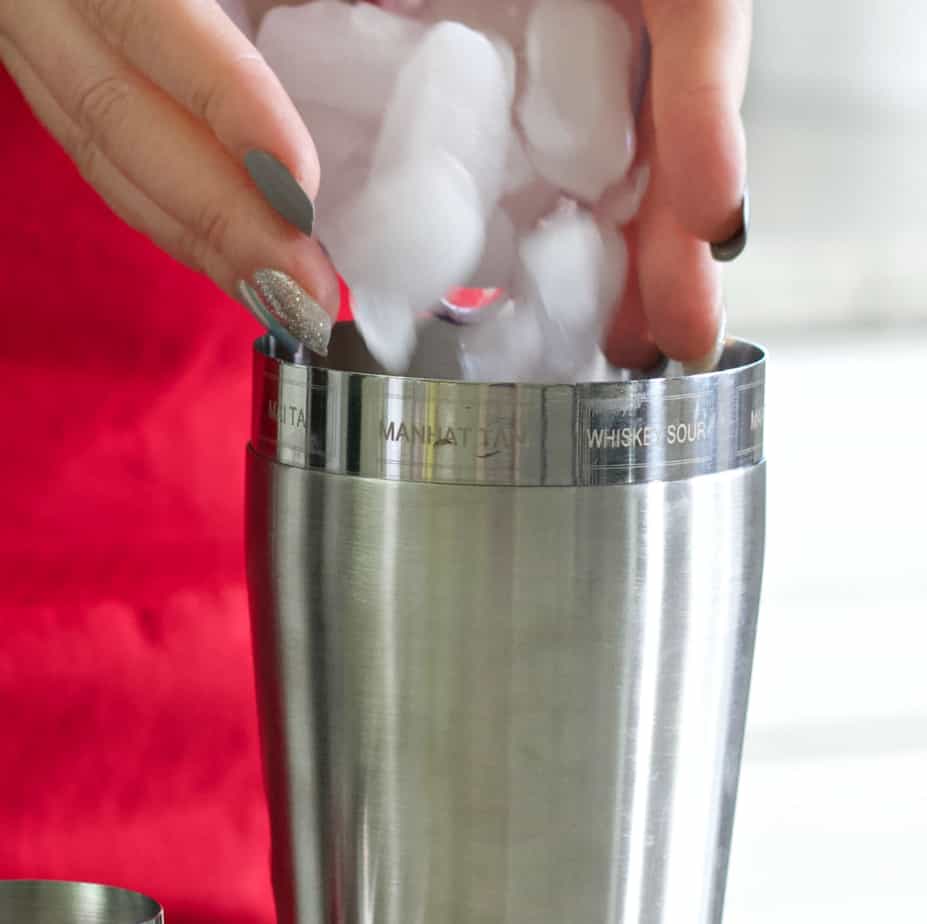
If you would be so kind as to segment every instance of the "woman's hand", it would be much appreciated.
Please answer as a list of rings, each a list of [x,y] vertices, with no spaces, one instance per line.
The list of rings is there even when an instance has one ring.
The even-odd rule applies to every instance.
[[[640,212],[630,232],[631,268],[626,293],[608,337],[607,354],[621,365],[646,368],[656,360],[658,350],[676,359],[712,362],[723,319],[720,268],[712,257],[711,242],[720,258],[737,254],[745,234],[746,154],[744,133],[739,113],[747,76],[751,29],[751,0],[643,0],[643,9],[652,46],[651,74],[640,125],[640,156],[652,166],[650,184]]]
[[[0,57],[36,113],[116,213],[180,261],[207,274],[228,293],[248,299],[246,282],[284,313],[298,306],[311,345],[323,351],[340,302],[337,276],[317,241],[309,237],[320,170],[313,142],[298,113],[266,63],[215,2],[195,0],[0,0]]]
[[[304,123],[262,58],[213,1],[195,0],[0,0],[0,56],[38,115],[117,214],[183,262],[206,273],[226,291],[253,303],[253,288],[315,348],[323,350],[340,300],[336,273],[318,243],[311,237],[312,205],[319,183],[319,162]],[[722,322],[720,273],[708,243],[736,238],[744,231],[745,143],[739,112],[747,72],[751,13],[749,0],[642,0],[652,47],[651,77],[641,125],[640,155],[651,164],[651,184],[631,233],[632,269],[625,296],[608,337],[608,356],[626,366],[648,366],[659,350],[679,360],[698,360],[713,354]]]

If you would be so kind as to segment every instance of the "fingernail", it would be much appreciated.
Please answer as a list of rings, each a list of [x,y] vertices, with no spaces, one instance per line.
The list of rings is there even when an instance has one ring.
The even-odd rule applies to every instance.
[[[711,244],[711,252],[714,259],[719,262],[729,262],[738,257],[743,251],[747,243],[750,220],[750,205],[749,190],[745,188],[741,206],[741,220],[739,229],[731,237],[724,241]]]
[[[692,375],[710,372],[715,370],[723,353],[726,339],[727,321],[726,309],[723,303],[720,310],[718,334],[714,345],[711,351],[703,357],[695,360],[683,362],[682,366],[683,374]]]
[[[331,336],[332,320],[328,313],[291,277],[282,271],[271,269],[261,269],[254,274],[253,281],[257,291],[268,311],[285,330],[311,351],[320,355],[326,355]]]
[[[300,348],[300,342],[291,334],[282,327],[261,301],[259,296],[249,284],[243,280],[238,280],[237,289],[241,300],[256,319],[272,336],[283,349],[291,354],[295,354]]]
[[[315,213],[313,202],[286,166],[270,153],[257,149],[248,152],[245,157],[245,166],[258,188],[272,207],[285,219],[308,236],[312,235]]]

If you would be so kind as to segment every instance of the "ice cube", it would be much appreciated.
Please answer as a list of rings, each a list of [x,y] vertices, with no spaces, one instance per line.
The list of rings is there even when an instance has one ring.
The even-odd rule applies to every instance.
[[[518,288],[522,299],[537,302],[541,310],[541,326],[545,337],[546,363],[558,377],[566,379],[588,364],[597,348],[606,317],[606,301],[614,302],[613,294],[615,290],[608,259],[615,259],[616,245],[607,246],[602,232],[590,213],[571,205],[564,205],[542,222],[536,230],[524,238],[519,249],[522,273]]]
[[[624,293],[627,279],[629,258],[627,246],[624,236],[614,228],[600,225],[599,229],[604,248],[599,285],[599,335],[603,334],[610,319]]]
[[[629,223],[636,215],[648,187],[650,175],[649,164],[643,163],[632,168],[623,180],[610,188],[596,205],[594,211],[601,223],[616,227],[621,227]]]
[[[522,231],[533,229],[539,220],[548,214],[555,208],[560,196],[560,190],[543,179],[537,178],[517,191],[507,195],[501,200],[501,204],[511,218],[516,229]]]
[[[390,168],[440,150],[453,155],[474,178],[487,216],[497,200],[502,183],[511,125],[512,89],[508,82],[502,57],[494,44],[483,35],[457,23],[440,23],[429,30],[401,71],[386,111],[374,158],[374,171]]]
[[[515,48],[520,47],[524,37],[527,19],[531,11],[534,0],[430,0],[427,6],[427,15],[430,20],[435,21],[447,20],[459,22],[471,28],[484,33],[493,33],[499,35]]]
[[[369,352],[387,372],[398,374],[406,370],[416,345],[416,315],[408,301],[401,293],[367,289],[362,287],[351,289],[351,304],[353,317]]]
[[[408,59],[425,30],[424,25],[411,19],[386,12],[369,3],[350,4],[335,0],[317,0],[300,6],[275,7],[265,16],[257,36],[257,46],[291,97],[320,102],[347,113],[379,118],[387,103],[403,63]]]
[[[504,210],[497,208],[493,213],[487,225],[484,249],[479,265],[468,282],[468,287],[484,289],[496,288],[506,290],[510,288],[516,268],[516,239],[514,227],[511,220]]]
[[[510,195],[523,189],[534,180],[538,179],[538,175],[530,161],[525,151],[524,145],[517,131],[512,131],[510,137],[506,160],[503,188],[503,195]]]
[[[327,170],[334,171],[345,160],[357,154],[365,155],[369,163],[372,159],[378,124],[373,119],[365,119],[310,99],[294,97],[293,101],[313,137],[323,172]]]
[[[324,228],[324,241],[335,264],[349,285],[390,299],[401,294],[416,314],[432,308],[450,288],[463,285],[477,267],[484,246],[485,228],[478,191],[471,177],[452,156],[434,151],[429,156],[374,175],[353,202]]]
[[[462,328],[459,335],[458,357],[463,377],[470,381],[499,382],[545,381],[547,377],[543,362],[544,346],[542,331],[537,317],[528,305],[510,303],[504,310],[491,320],[473,327]]]
[[[488,33],[487,37],[492,41],[502,61],[506,80],[506,92],[509,103],[510,109],[516,96],[518,75],[516,58],[512,47],[502,38]],[[512,119],[510,110],[509,117],[509,122],[511,127]]]
[[[626,173],[634,154],[634,122],[630,100],[631,34],[624,17],[603,0],[539,0],[528,22],[525,44],[526,86],[516,110],[527,141],[527,153],[541,174],[556,186],[588,202],[596,202],[608,187],[618,182]]]
[[[609,381],[613,380],[614,373],[603,352],[598,348],[586,366],[578,368],[576,372],[576,382],[588,382]]]
[[[314,101],[313,100],[293,100],[311,133],[317,150],[321,167],[321,176],[319,192],[314,202],[321,227],[364,187],[369,175],[376,135],[376,126],[372,120],[358,118]]]
[[[318,193],[314,202],[317,224],[321,238],[324,243],[326,229],[333,219],[347,210],[369,181],[370,173],[369,163],[360,158],[354,157],[340,165],[336,170],[327,172],[323,169]]]

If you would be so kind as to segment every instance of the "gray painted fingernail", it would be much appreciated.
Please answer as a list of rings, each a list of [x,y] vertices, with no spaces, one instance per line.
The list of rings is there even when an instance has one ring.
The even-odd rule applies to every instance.
[[[740,227],[737,232],[725,241],[711,244],[711,252],[714,259],[719,262],[730,262],[739,256],[745,248],[747,242],[750,222],[750,205],[749,190],[745,189],[741,207],[741,220]]]
[[[238,280],[237,289],[241,300],[252,314],[282,348],[289,353],[296,355],[301,345],[297,338],[284,329],[261,301],[259,296],[249,284],[243,280]]]
[[[296,180],[287,167],[271,154],[263,150],[255,149],[248,152],[245,157],[245,166],[258,188],[272,207],[285,219],[308,236],[312,235],[315,213],[313,202]]]
[[[254,285],[265,307],[281,326],[312,352],[326,356],[331,335],[332,320],[326,311],[291,277],[282,271],[271,269],[260,269],[253,276]]]

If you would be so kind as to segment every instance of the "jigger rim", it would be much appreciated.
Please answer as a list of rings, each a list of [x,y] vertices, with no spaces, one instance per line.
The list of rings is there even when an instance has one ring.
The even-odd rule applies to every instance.
[[[425,483],[524,486],[599,486],[679,480],[746,467],[763,462],[763,411],[766,351],[747,340],[727,339],[716,371],[696,374],[634,375],[575,384],[542,384],[469,381],[446,373],[453,370],[458,345],[450,325],[438,321],[424,325],[408,375],[388,375],[378,366],[352,323],[337,324],[327,359],[278,356],[275,341],[265,335],[254,346],[251,446],[256,453],[285,465],[343,475]]]
[[[104,884],[64,880],[42,879],[0,879],[0,922],[12,921],[16,924],[130,924],[164,924],[163,909],[157,901],[139,892]]]

